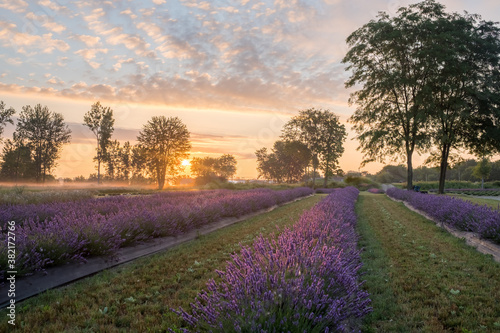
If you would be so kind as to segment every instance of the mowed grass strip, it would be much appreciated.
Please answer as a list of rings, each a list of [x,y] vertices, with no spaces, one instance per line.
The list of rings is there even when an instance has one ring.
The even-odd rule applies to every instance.
[[[365,318],[363,332],[500,332],[500,265],[489,256],[481,254],[461,240],[451,235],[420,215],[407,209],[402,203],[394,202],[385,196],[366,193],[362,193],[357,201],[358,229],[361,237],[360,246],[364,248],[362,258],[364,265],[363,272],[366,282],[365,287],[370,294],[374,311]]]
[[[232,253],[239,251],[239,244],[251,245],[255,237],[261,234],[267,236],[295,223],[305,210],[309,209],[322,199],[325,195],[317,195],[278,208],[273,211],[250,219],[203,236],[160,254],[137,260],[131,263],[107,270],[63,288],[54,289],[16,305],[16,330],[23,332],[164,332],[169,328],[178,328],[183,324],[170,309],[181,306],[185,309],[190,309],[189,305],[206,285],[209,278],[217,278],[216,269],[223,270]],[[5,319],[0,322],[0,332],[8,332],[14,328],[7,323],[6,310],[1,310],[0,317]]]
[[[486,205],[495,210],[500,210],[500,200],[491,199],[474,197],[462,194],[450,194],[450,196],[452,196],[462,200],[472,202],[473,204]]]

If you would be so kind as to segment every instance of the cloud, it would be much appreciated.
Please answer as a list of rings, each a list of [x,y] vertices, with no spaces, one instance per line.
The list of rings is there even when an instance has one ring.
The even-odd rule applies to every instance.
[[[28,3],[22,0],[8,0],[10,1],[5,1],[2,3],[0,3],[0,8],[3,8],[11,11],[17,13],[21,13],[25,12],[28,7]]]
[[[63,52],[69,51],[70,47],[65,41],[57,39],[53,39],[51,33],[40,35],[36,35],[20,32],[16,30],[16,25],[4,21],[0,23],[0,40],[3,46],[12,48],[18,50],[22,53],[25,47],[27,48],[40,50],[44,53],[50,54],[56,49]]]
[[[96,47],[96,46],[101,44],[100,41],[101,40],[100,37],[96,36],[84,35],[73,35],[73,38],[86,44],[87,47],[91,48]]]
[[[9,58],[5,61],[9,64],[14,66],[18,66],[22,64],[22,62],[20,58]]]
[[[108,53],[108,49],[101,48],[99,49],[82,49],[75,52],[74,53],[81,56],[87,61],[89,61],[95,58],[97,53],[102,53],[106,54]]]

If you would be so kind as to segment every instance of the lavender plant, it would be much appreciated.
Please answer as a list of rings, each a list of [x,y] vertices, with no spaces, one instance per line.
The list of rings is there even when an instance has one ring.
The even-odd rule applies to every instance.
[[[220,282],[210,281],[207,285],[207,291],[202,291],[191,305],[191,314],[181,308],[173,311],[182,316],[189,328],[183,328],[184,332],[197,331],[226,332],[340,332],[353,329],[351,320],[361,317],[370,311],[368,294],[362,290],[357,273],[361,265],[355,229],[356,219],[354,204],[359,193],[357,189],[352,187],[335,191],[312,209],[304,213],[294,228],[284,230],[277,238],[268,239],[261,237],[256,240],[252,247],[243,246],[239,255],[233,255],[224,272],[218,271]]]
[[[260,189],[245,191],[216,190],[210,191],[163,193],[149,196],[129,196],[100,198],[70,202],[49,203],[38,205],[12,205],[0,207],[0,281],[7,268],[7,236],[5,225],[8,221],[16,221],[16,269],[21,275],[69,261],[80,260],[93,256],[113,254],[119,248],[155,237],[172,236],[192,230],[225,217],[237,217],[303,196],[312,194],[312,190],[305,188],[298,188],[276,192],[270,189]]]
[[[492,240],[500,245],[500,213],[492,209],[485,205],[483,206],[449,196],[424,194],[416,192],[403,190],[395,188],[391,188],[386,191],[387,195],[395,199],[407,202],[414,208],[424,212],[436,220],[459,230],[478,233],[482,238]]]

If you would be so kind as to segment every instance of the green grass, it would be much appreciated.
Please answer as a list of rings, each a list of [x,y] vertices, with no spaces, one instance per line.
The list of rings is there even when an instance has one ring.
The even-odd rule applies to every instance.
[[[486,205],[494,209],[499,210],[500,210],[500,200],[490,199],[481,198],[471,197],[467,195],[459,194],[448,194],[451,196],[461,199],[465,201],[469,201],[475,204],[484,205]]]
[[[215,269],[223,270],[232,253],[239,250],[241,244],[250,245],[259,233],[268,236],[280,229],[294,224],[305,210],[310,208],[325,196],[317,195],[279,208],[273,211],[200,237],[163,253],[137,260],[129,264],[105,271],[65,287],[52,290],[18,304],[16,315],[16,329],[21,332],[163,332],[168,328],[181,327],[183,322],[169,309],[181,306],[185,309],[189,309],[189,304],[194,301],[196,294],[205,288],[207,280],[217,277]],[[13,328],[7,323],[6,310],[0,312],[0,333],[9,331]]]
[[[481,254],[461,240],[440,229],[432,222],[409,210],[401,203],[394,202],[385,196],[361,193],[357,204],[358,228],[361,237],[360,246],[365,249],[362,255],[365,286],[371,297],[374,311],[364,319],[363,332],[500,332],[500,265],[492,260],[491,256]]]

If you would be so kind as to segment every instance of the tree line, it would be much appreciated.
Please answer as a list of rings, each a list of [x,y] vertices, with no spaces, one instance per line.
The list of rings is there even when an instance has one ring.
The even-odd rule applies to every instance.
[[[161,190],[166,182],[174,180],[183,169],[182,161],[188,158],[191,147],[190,134],[185,124],[177,117],[154,116],[143,126],[137,137],[137,144],[131,144],[128,140],[122,144],[112,138],[115,122],[112,109],[96,101],[84,116],[83,125],[89,128],[95,137],[96,154],[93,159],[96,164],[97,175],[88,177],[100,184],[103,179],[110,180],[141,182],[155,182]],[[12,139],[5,140],[0,169],[0,179],[4,181],[34,181],[43,183],[47,180],[55,178],[51,175],[57,164],[63,145],[70,142],[71,133],[61,114],[50,111],[47,106],[38,104],[33,107],[29,105],[23,107],[18,119]],[[225,180],[234,175],[236,171],[236,160],[233,155],[226,154],[218,158],[193,158],[193,173],[197,178],[205,179],[216,176],[218,180]],[[15,111],[12,107],[8,108],[2,100],[0,106],[0,140],[7,123],[14,124],[13,117]],[[86,179],[82,176],[76,178],[77,181]],[[104,174],[100,173],[103,168]]]
[[[482,182],[487,181],[500,182],[500,160],[492,161],[487,158],[477,160],[473,159],[461,160],[448,169],[446,177],[446,181],[457,181]],[[399,183],[406,182],[407,169],[405,165],[386,165],[379,171],[373,175],[366,175],[379,183]],[[430,182],[439,180],[440,171],[437,167],[419,166],[413,170],[413,178],[414,182]]]
[[[364,158],[363,164],[373,161],[384,162],[387,157],[397,158],[404,157],[406,161],[408,190],[412,188],[413,174],[412,157],[414,153],[431,152],[431,159],[439,163],[439,193],[443,193],[448,168],[454,152],[466,151],[480,158],[485,158],[500,151],[500,29],[496,23],[482,20],[480,15],[451,13],[445,12],[444,6],[432,0],[428,0],[398,9],[398,15],[393,17],[383,12],[350,35],[347,40],[350,48],[343,60],[351,74],[346,87],[362,86],[351,95],[349,102],[358,106],[350,120],[354,125]]]

